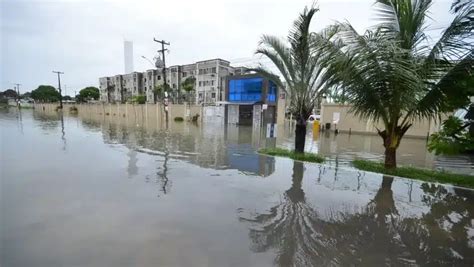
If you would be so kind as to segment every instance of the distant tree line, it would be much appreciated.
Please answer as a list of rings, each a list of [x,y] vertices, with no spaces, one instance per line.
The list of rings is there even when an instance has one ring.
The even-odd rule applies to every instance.
[[[50,85],[41,85],[36,89],[25,93],[20,95],[20,99],[26,99],[31,98],[38,102],[48,103],[51,102],[57,102],[60,100],[61,96],[58,90],[54,87]],[[90,86],[82,89],[74,98],[68,95],[62,96],[62,100],[76,100],[76,102],[85,102],[93,100],[98,100],[100,96],[99,88]],[[8,89],[0,93],[0,99],[17,98],[18,96],[17,92],[12,89]]]

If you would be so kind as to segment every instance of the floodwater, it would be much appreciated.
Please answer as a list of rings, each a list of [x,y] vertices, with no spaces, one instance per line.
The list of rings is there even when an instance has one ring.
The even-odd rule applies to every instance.
[[[359,158],[379,161],[383,161],[384,157],[384,149],[382,139],[377,135],[369,135],[341,133],[336,135],[331,132],[323,132],[313,136],[312,131],[308,130],[306,141],[306,151],[324,155],[328,160],[327,164],[343,166],[350,166],[350,162],[355,158]],[[442,170],[464,174],[474,175],[474,156],[470,155],[460,155],[450,156],[436,155],[427,151],[427,140],[423,138],[406,137],[402,139],[400,146],[397,151],[397,163],[404,166],[411,166],[432,169]],[[277,145],[281,147],[293,148],[294,144],[294,128],[287,126],[280,130],[281,137],[277,139]],[[311,123],[308,127],[310,129]]]
[[[1,141],[0,266],[320,266],[381,266],[385,265],[474,266],[474,191],[465,189],[357,171],[335,161],[325,165],[297,162],[283,158],[266,157],[255,153],[256,147],[282,145],[289,143],[283,132],[281,139],[267,139],[250,127],[228,127],[170,122],[168,126],[150,122],[144,123],[111,116],[86,116],[70,117],[39,111],[18,111],[12,109],[0,111]]]

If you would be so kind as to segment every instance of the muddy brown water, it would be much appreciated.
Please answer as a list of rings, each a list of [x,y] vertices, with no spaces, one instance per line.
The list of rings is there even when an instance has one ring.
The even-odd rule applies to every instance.
[[[474,259],[474,191],[461,188],[386,176],[354,170],[347,163],[353,154],[377,157],[376,147],[362,152],[357,146],[368,148],[366,139],[351,135],[357,142],[343,145],[347,136],[322,136],[312,142],[322,142],[318,149],[309,141],[307,150],[319,149],[333,160],[322,165],[257,155],[255,149],[266,146],[288,146],[292,135],[281,130],[277,139],[265,139],[261,132],[250,127],[225,127],[210,124],[202,125],[169,122],[168,126],[152,121],[132,121],[125,118],[101,116],[65,116],[37,111],[0,110],[1,136],[1,195],[0,200],[1,266],[329,266],[380,266],[389,265],[430,266],[473,266]],[[420,159],[418,164],[450,166],[435,157],[424,161]],[[468,160],[452,158],[464,170],[473,170]]]

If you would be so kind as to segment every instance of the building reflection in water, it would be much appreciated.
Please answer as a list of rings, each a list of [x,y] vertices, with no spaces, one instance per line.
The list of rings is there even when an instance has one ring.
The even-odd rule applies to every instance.
[[[393,177],[384,176],[380,186],[372,200],[352,213],[346,209],[317,211],[311,204],[307,203],[302,186],[304,167],[302,162],[293,162],[292,186],[285,191],[282,200],[274,206],[269,208],[268,212],[246,215],[241,210],[239,220],[249,225],[249,235],[252,251],[257,252],[276,250],[275,264],[279,266],[326,266],[330,265],[353,266],[417,265],[436,266],[442,265],[457,266],[474,263],[474,243],[473,224],[474,212],[472,202],[474,198],[472,191],[455,189],[451,192],[443,186],[425,183],[420,186],[423,192],[422,202],[430,208],[418,217],[401,216],[397,209],[392,190]]]
[[[159,185],[159,191],[163,194],[169,193],[172,183],[168,176],[171,167],[169,163],[173,160],[183,160],[201,167],[219,170],[230,169],[239,170],[242,174],[266,177],[272,174],[275,170],[275,158],[262,155],[255,152],[260,147],[276,146],[276,138],[266,138],[264,129],[254,129],[250,126],[215,126],[209,125],[205,127],[191,123],[178,123],[170,120],[167,126],[163,123],[154,123],[150,120],[146,123],[137,123],[136,121],[118,117],[90,116],[81,118],[83,127],[94,130],[101,130],[105,144],[121,144],[130,149],[127,153],[128,161],[127,173],[129,177],[137,176],[140,172],[137,165],[140,153],[156,156],[156,168],[154,174],[145,174],[145,182],[153,180]]]
[[[277,251],[274,262],[281,266],[355,265],[368,266],[399,265],[451,266],[474,265],[474,191],[432,184],[400,180],[387,176],[369,180],[377,183],[371,192],[362,192],[366,186],[364,179],[365,172],[352,172],[352,178],[340,165],[343,159],[338,159],[330,165],[311,165],[313,172],[305,174],[305,163],[293,162],[291,177],[281,177],[291,181],[291,186],[283,192],[280,199],[267,207],[267,211],[250,213],[257,208],[256,204],[246,209],[239,209],[239,222],[247,228],[251,250],[255,252]],[[126,171],[129,177],[143,176],[146,181],[154,180],[161,193],[168,194],[172,191],[172,168],[182,164],[172,165],[178,160],[211,169],[233,169],[245,174],[265,177],[275,172],[275,159],[257,154],[255,150],[260,147],[275,145],[276,139],[267,139],[262,131],[250,128],[230,126],[222,128],[200,126],[189,123],[176,123],[171,120],[166,128],[150,120],[149,124],[124,118],[100,116],[83,116],[81,125],[89,131],[102,134],[105,143],[127,148],[128,165]],[[33,116],[40,129],[48,133],[60,134],[62,140],[66,138],[64,118],[55,113],[34,112]],[[313,199],[327,191],[336,198],[351,196],[347,191],[360,191],[364,199],[354,210],[343,206],[328,206],[327,202],[322,205]],[[152,155],[156,166],[143,172],[138,163],[148,155]],[[407,198],[400,198],[400,184],[406,184]],[[333,198],[328,204],[337,203]],[[262,205],[269,202],[255,201]]]
[[[131,178],[136,175],[138,174],[138,170],[137,163],[138,162],[137,153],[134,149],[129,149],[128,153],[127,151],[128,160],[127,173],[129,178]]]

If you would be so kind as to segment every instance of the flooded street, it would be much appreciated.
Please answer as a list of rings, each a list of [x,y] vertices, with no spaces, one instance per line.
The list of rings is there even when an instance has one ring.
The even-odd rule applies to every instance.
[[[256,148],[268,146],[292,146],[291,129],[281,127],[277,139],[268,139],[251,127],[243,127],[170,122],[167,126],[156,121],[134,121],[126,117],[95,115],[61,116],[53,112],[9,109],[0,111],[1,143],[1,195],[0,200],[1,266],[301,266],[380,266],[387,265],[440,266],[474,266],[474,191],[460,188],[386,176],[354,170],[347,164],[353,157],[380,158],[383,152],[379,136],[322,135],[316,138],[308,134],[307,150],[321,153],[332,159],[326,164],[303,163],[284,158],[275,158],[256,154]],[[426,152],[421,139],[403,139],[400,149],[399,163],[473,173],[473,158],[459,157],[436,157]]]

